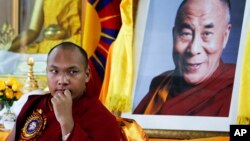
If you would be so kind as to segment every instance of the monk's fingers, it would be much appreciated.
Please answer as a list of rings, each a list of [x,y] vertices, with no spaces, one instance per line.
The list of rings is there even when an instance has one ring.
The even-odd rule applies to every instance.
[[[54,103],[58,101],[58,98],[55,96],[54,95],[51,99],[51,102]]]
[[[71,93],[67,88],[64,92],[65,96],[67,97],[71,97]]]
[[[62,99],[62,94],[57,94],[53,96],[51,100],[53,100],[55,102],[61,101]]]

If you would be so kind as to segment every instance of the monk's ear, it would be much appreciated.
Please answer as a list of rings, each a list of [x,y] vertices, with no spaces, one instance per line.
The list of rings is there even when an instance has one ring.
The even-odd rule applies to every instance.
[[[232,25],[231,24],[227,24],[224,34],[223,48],[224,49],[225,48],[228,41],[231,29]]]
[[[89,65],[85,71],[85,81],[86,83],[89,82],[91,75],[91,74],[90,70]]]

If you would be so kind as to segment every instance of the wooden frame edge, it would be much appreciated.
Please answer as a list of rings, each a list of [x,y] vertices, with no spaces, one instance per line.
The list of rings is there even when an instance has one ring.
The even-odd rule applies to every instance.
[[[225,132],[211,131],[199,131],[181,130],[170,130],[152,129],[144,129],[145,133],[151,138],[172,139],[188,139],[205,138],[209,137],[226,136],[224,137],[229,136],[229,132]]]

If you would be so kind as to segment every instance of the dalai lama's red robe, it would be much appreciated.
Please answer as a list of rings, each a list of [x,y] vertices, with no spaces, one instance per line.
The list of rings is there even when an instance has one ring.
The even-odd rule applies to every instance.
[[[77,101],[74,101],[73,106],[73,116],[75,124],[71,133],[67,141],[120,141],[120,129],[115,117],[106,109],[96,97],[84,95]],[[22,109],[18,117],[16,124],[16,140],[26,139],[27,140],[33,140],[31,139],[46,141],[61,141],[62,139],[61,131],[60,126],[55,117],[50,100],[52,96],[49,94],[37,96],[37,95],[30,96],[27,102]]]
[[[235,65],[231,64],[225,64],[221,61],[219,66],[212,76],[206,81],[194,86],[191,86],[185,83],[183,79],[177,76],[175,71],[169,71],[162,74],[154,78],[151,83],[149,92],[147,94],[139,104],[134,111],[134,114],[151,114],[174,115],[181,115],[204,116],[220,116],[225,117],[229,115],[230,106],[235,70]]]

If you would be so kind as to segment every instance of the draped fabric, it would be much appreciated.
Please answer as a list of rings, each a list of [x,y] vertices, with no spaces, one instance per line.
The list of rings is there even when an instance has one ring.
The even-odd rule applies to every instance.
[[[116,117],[117,118],[117,122],[119,123],[122,136],[122,141],[147,141],[149,140],[146,134],[140,126],[135,120],[131,119]]]
[[[80,0],[62,0],[58,1],[54,0],[55,1],[47,0],[42,1],[44,2],[44,8],[43,6],[44,16],[44,27],[46,28],[51,25],[54,24],[62,26],[65,29],[67,29],[68,33],[71,37],[72,36],[79,33],[81,28],[80,15],[79,17],[80,7]]]
[[[250,74],[249,76],[250,68],[250,61],[249,63],[250,57],[250,21],[249,21],[247,34],[245,47],[244,48],[244,52],[242,69],[240,83],[240,88],[239,105],[237,121],[240,124],[250,124],[250,93],[249,89],[250,81]]]
[[[82,23],[83,27],[82,41],[83,47],[87,52],[89,56],[89,64],[96,88],[96,89],[100,91],[104,77],[104,73],[106,65],[107,56],[109,51],[110,46],[116,38],[121,26],[121,21],[120,12],[119,8],[120,0],[82,0],[83,14],[83,19]]]
[[[131,110],[131,98],[133,82],[133,60],[132,51],[133,29],[133,13],[132,0],[122,0],[120,6],[121,15],[122,21],[122,26],[116,39],[112,44],[108,54],[107,64],[105,72],[105,77],[102,88],[101,92],[100,99],[111,111],[120,111],[122,112]]]
[[[56,25],[66,30],[69,35],[70,36],[64,39],[52,39],[42,38],[42,40],[33,43],[29,45],[25,51],[27,53],[44,53],[42,54],[48,53],[51,48],[60,43],[65,41],[69,41],[74,43],[78,45],[81,45],[81,24],[80,19],[81,21],[80,10],[80,4],[81,0],[44,0],[40,3],[44,5],[43,6],[44,17],[42,17],[44,22],[43,25],[45,30],[49,27],[53,25]],[[31,20],[31,27],[36,29],[37,23],[38,25],[37,21],[33,22]],[[39,16],[37,15],[31,15],[34,16]]]

